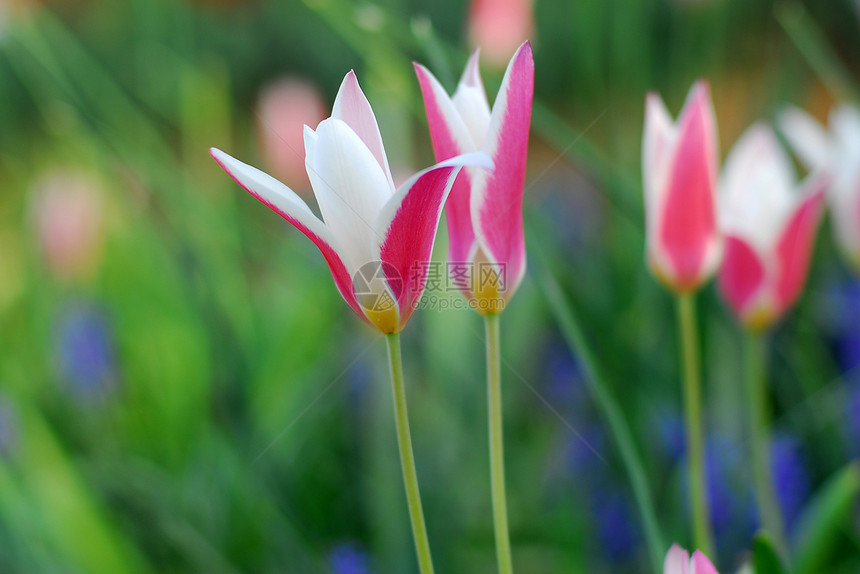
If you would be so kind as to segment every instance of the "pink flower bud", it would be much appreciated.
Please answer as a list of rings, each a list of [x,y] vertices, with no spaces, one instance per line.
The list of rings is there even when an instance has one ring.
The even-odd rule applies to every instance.
[[[511,54],[515,52],[520,45],[531,37],[533,30],[533,15],[532,0],[473,0],[470,11],[468,27],[469,40],[471,45],[479,48],[487,61],[496,68],[501,68],[507,64]]]
[[[260,95],[258,105],[258,140],[267,165],[272,174],[297,191],[309,191],[310,185],[305,166],[304,133],[304,125],[314,128],[326,117],[325,103],[322,96],[314,86],[301,80],[287,78],[278,81],[263,89]]]
[[[54,276],[65,281],[85,279],[95,270],[101,258],[103,239],[103,206],[98,183],[86,174],[68,171],[54,171],[39,180],[33,189],[33,218],[38,244],[46,265]]]
[[[718,164],[717,127],[708,85],[700,80],[691,89],[678,121],[673,123],[660,97],[654,93],[647,95],[642,155],[644,195],[646,219],[647,259],[653,272],[663,283],[676,292],[694,291],[713,274],[719,263],[722,244],[716,220],[716,184]]]

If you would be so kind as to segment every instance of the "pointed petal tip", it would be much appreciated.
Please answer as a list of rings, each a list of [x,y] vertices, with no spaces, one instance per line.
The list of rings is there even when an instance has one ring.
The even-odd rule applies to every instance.
[[[210,147],[209,152],[210,156],[226,171],[230,174],[230,170],[226,164],[230,161],[239,161],[234,158],[225,152],[215,147]]]
[[[532,54],[533,56],[533,51],[530,40],[527,40],[521,44],[517,51],[517,53],[522,53],[520,52],[526,53],[531,56]]]
[[[461,80],[461,84],[471,87],[482,88],[482,83],[480,75],[480,66],[479,61],[480,49],[478,46],[471,54],[468,60]]]

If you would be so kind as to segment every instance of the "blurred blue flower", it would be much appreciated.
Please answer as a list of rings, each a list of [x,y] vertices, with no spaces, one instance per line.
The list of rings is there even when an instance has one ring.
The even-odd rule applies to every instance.
[[[794,437],[787,435],[776,435],[771,442],[770,460],[774,483],[775,492],[787,531],[791,531],[809,495],[811,488],[810,479],[805,460],[802,455],[800,442]]]
[[[611,563],[624,563],[634,558],[640,543],[640,538],[635,514],[627,498],[618,490],[605,489],[594,496],[592,509],[597,527],[597,536],[606,557]]]
[[[678,462],[684,458],[686,450],[686,434],[683,416],[678,411],[667,408],[659,411],[655,416],[654,425],[651,427],[657,429],[658,442],[661,452],[673,462]]]
[[[844,373],[849,373],[860,368],[860,281],[854,278],[847,279],[833,283],[827,291],[826,299],[828,310],[827,314],[829,318],[833,335],[833,346],[839,368]]]
[[[329,553],[329,560],[334,574],[371,574],[367,553],[356,545],[351,543],[345,543],[337,546]]]
[[[591,424],[579,429],[578,434],[569,433],[569,439],[567,444],[566,461],[571,474],[575,479],[586,480],[592,478],[598,473],[602,476],[605,464],[597,454],[606,453],[606,438],[602,427],[596,424]]]
[[[586,399],[586,392],[579,362],[570,351],[565,343],[557,338],[552,338],[546,345],[542,364],[544,365],[543,375],[545,388],[549,398],[553,404],[562,405],[578,410]]]
[[[116,380],[115,357],[112,336],[105,316],[94,304],[78,303],[67,306],[61,313],[56,322],[55,335],[56,352],[62,380],[78,398],[89,398],[99,396],[112,387]]]

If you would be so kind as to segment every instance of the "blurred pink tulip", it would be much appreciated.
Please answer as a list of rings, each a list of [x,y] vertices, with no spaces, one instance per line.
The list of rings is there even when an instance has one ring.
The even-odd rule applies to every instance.
[[[721,180],[721,222],[726,238],[726,252],[718,277],[719,286],[726,300],[747,328],[757,331],[766,329],[788,309],[800,295],[807,275],[828,177],[822,172],[813,173],[801,187],[796,183],[791,162],[772,129],[764,124],[755,124],[741,137],[728,157]]]
[[[449,265],[462,265],[467,277],[454,281],[468,299],[477,301],[476,310],[485,314],[499,313],[520,284],[525,272],[526,260],[522,215],[522,199],[526,165],[533,90],[534,64],[530,45],[526,41],[511,59],[492,110],[489,106],[478,68],[478,50],[471,56],[455,93],[451,98],[432,74],[418,63],[415,67],[423,95],[433,147],[438,161],[464,153],[483,149],[492,157],[495,167],[494,171],[466,169],[459,175],[446,207],[449,238]]]
[[[805,166],[811,170],[827,169],[834,176],[828,190],[828,198],[837,242],[848,261],[860,272],[860,107],[844,105],[830,112],[828,132],[820,124],[805,112],[795,108],[788,109],[780,115],[780,127],[794,150]]]
[[[664,563],[664,574],[718,574],[716,569],[708,558],[701,552],[696,550],[691,558],[688,551],[682,548],[678,544],[674,544],[667,553]]]
[[[348,304],[360,317],[386,334],[397,333],[405,326],[425,287],[432,248],[444,205],[460,168],[467,165],[492,168],[488,155],[478,152],[453,158],[418,172],[399,188],[394,187],[389,165],[375,116],[352,71],[344,79],[335,101],[332,116],[320,123],[316,130],[305,127],[304,136],[307,170],[323,219],[318,218],[291,189],[271,176],[214,148],[209,153],[242,187],[301,231],[318,247],[328,264],[338,290]]]
[[[34,187],[33,212],[34,224],[38,243],[46,265],[56,278],[67,281],[87,278],[97,266],[101,256],[103,239],[103,206],[98,183],[86,174],[62,171],[53,171],[37,182]]]
[[[258,140],[261,147],[267,167],[276,177],[301,193],[310,190],[310,183],[306,172],[303,129],[305,125],[315,128],[325,117],[325,104],[322,96],[314,86],[299,79],[286,78],[273,83],[262,90],[258,103]]]
[[[498,68],[506,65],[510,54],[531,37],[534,28],[532,0],[473,0],[471,5],[468,26],[469,44],[480,49],[491,65]]]
[[[673,291],[686,292],[695,290],[713,274],[719,264],[722,248],[722,242],[717,225],[716,188],[718,164],[718,146],[716,121],[708,85],[700,80],[691,89],[677,123],[673,123],[660,97],[655,92],[647,95],[642,152],[643,179],[646,223],[647,258],[654,275]]]

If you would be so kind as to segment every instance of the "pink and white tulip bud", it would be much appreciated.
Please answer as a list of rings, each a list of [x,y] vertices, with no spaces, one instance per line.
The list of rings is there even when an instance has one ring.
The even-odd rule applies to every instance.
[[[701,551],[696,550],[691,557],[688,551],[682,548],[678,544],[674,544],[667,553],[664,563],[664,574],[719,574],[714,566],[708,558]]]
[[[765,330],[788,309],[800,295],[807,276],[828,178],[823,172],[812,173],[802,185],[797,184],[790,159],[771,128],[763,124],[755,124],[741,137],[728,157],[721,180],[721,221],[726,238],[725,257],[718,276],[719,286],[726,300],[747,328],[757,331]]]
[[[677,122],[673,123],[660,97],[655,93],[650,93],[646,100],[642,155],[644,196],[646,220],[647,259],[654,275],[670,289],[676,292],[689,292],[695,290],[711,277],[718,267],[722,250],[722,242],[717,223],[717,198],[718,145],[716,121],[708,85],[700,80],[691,89]]]
[[[103,243],[103,205],[98,183],[86,174],[73,172],[57,171],[48,174],[36,183],[33,189],[33,219],[39,247],[47,267],[56,278],[66,281],[85,279],[95,270],[101,258]]]
[[[815,119],[799,109],[791,108],[780,115],[780,127],[803,164],[810,170],[828,170],[833,176],[827,195],[837,243],[848,261],[860,272],[860,108],[844,104],[830,113],[828,132]]]
[[[299,191],[309,191],[310,185],[305,168],[305,156],[303,134],[303,125],[317,126],[326,116],[323,98],[318,89],[313,85],[298,79],[286,78],[265,87],[259,96],[257,129],[259,143],[267,166],[274,176]]]
[[[470,9],[468,25],[469,40],[472,47],[480,48],[491,65],[500,68],[508,62],[509,55],[531,37],[534,28],[532,0],[473,0]]]
[[[471,56],[455,93],[450,97],[435,77],[423,66],[414,64],[423,95],[430,133],[437,161],[482,149],[493,159],[494,171],[471,169],[463,170],[458,177],[446,207],[449,241],[449,262],[452,279],[476,310],[483,314],[499,313],[520,284],[525,273],[526,259],[522,214],[522,200],[526,166],[533,91],[534,63],[530,46],[526,41],[511,59],[492,109],[489,105],[479,72],[477,49]],[[462,277],[453,277],[462,270]]]
[[[244,188],[307,236],[320,250],[329,267],[338,290],[348,304],[360,317],[386,334],[400,332],[413,312],[425,286],[433,244],[445,201],[462,166],[493,167],[489,157],[481,152],[455,157],[416,173],[398,188],[394,186],[389,165],[375,116],[352,71],[344,79],[335,101],[332,116],[320,123],[316,130],[304,127],[305,164],[322,216],[322,220],[288,187],[274,178],[214,148],[210,152],[217,162]]]

